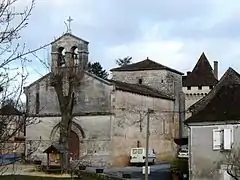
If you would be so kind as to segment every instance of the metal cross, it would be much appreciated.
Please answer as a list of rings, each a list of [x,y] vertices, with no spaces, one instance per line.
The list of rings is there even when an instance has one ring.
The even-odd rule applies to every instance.
[[[68,21],[67,32],[71,33],[71,23],[73,20],[70,15],[69,18],[66,20]]]

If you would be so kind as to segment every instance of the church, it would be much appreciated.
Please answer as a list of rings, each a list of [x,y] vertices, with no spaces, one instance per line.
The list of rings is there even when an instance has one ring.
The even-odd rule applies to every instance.
[[[81,160],[87,162],[93,166],[123,166],[128,164],[131,148],[138,147],[145,147],[147,114],[148,109],[153,110],[150,115],[149,142],[149,148],[153,149],[156,153],[157,161],[161,162],[173,158],[178,148],[172,139],[181,137],[180,127],[184,119],[184,94],[182,90],[182,73],[176,70],[158,63],[148,58],[147,59],[135,63],[111,69],[112,78],[108,80],[102,79],[84,70],[80,86],[74,89],[75,97],[75,103],[73,109],[74,116],[71,129],[71,136],[69,140],[69,153],[72,160]],[[88,56],[89,52],[88,47],[90,43],[70,33],[66,33],[51,43],[51,57],[52,71],[24,88],[26,99],[26,107],[29,118],[35,118],[39,123],[26,126],[26,153],[35,150],[31,155],[31,159],[46,161],[46,157],[43,152],[50,144],[58,142],[61,116],[58,100],[54,87],[51,86],[50,74],[54,71],[65,71],[70,63],[77,68],[84,62],[88,62]],[[62,60],[63,54],[67,57],[74,57]]]

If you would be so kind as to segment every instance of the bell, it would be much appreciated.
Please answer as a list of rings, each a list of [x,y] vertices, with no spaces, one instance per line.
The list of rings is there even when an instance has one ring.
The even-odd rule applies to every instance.
[[[60,66],[64,64],[65,64],[65,59],[62,55],[62,57],[60,57]]]

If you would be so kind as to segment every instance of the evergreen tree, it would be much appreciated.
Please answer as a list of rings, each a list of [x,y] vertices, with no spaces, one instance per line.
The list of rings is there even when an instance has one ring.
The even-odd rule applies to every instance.
[[[92,73],[101,78],[106,79],[107,79],[108,75],[107,71],[103,69],[103,68],[99,62],[95,62],[93,63],[89,62],[88,65],[88,71]]]

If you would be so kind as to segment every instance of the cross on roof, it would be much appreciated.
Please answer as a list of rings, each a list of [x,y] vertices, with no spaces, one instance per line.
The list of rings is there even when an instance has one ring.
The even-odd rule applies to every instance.
[[[73,20],[70,15],[68,19],[67,18],[68,23],[67,28],[67,32],[71,33],[71,23]]]

